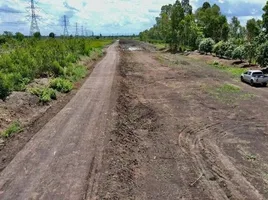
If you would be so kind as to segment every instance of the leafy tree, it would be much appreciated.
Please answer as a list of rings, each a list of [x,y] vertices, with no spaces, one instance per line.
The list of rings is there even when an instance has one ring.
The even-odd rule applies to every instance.
[[[183,20],[184,16],[184,11],[181,4],[179,0],[176,0],[175,4],[173,5],[171,17],[171,44],[170,42],[171,49],[173,52],[177,52],[177,51],[179,44],[178,34],[182,31],[181,21]]]
[[[39,39],[41,38],[41,33],[40,32],[36,32],[33,34],[34,38]]]
[[[15,38],[19,41],[22,41],[24,39],[24,35],[22,33],[18,32],[15,34]]]
[[[12,38],[13,37],[13,33],[8,31],[4,31],[3,35],[7,38]]]
[[[182,0],[181,3],[184,10],[185,15],[191,15],[192,13],[192,6],[190,4],[189,0]]]
[[[204,36],[207,38],[211,38],[217,42],[224,39],[226,40],[227,34],[229,31],[227,27],[227,18],[221,14],[220,7],[215,4],[211,7],[209,3],[208,4],[207,2],[203,4],[203,7],[197,9],[196,13],[196,17],[197,23],[203,30]]]
[[[51,32],[49,35],[50,38],[55,38],[55,33]]]
[[[202,9],[206,10],[205,9],[211,8],[211,6],[209,2],[204,2],[202,8]]]
[[[199,46],[199,51],[203,53],[212,53],[213,47],[215,44],[214,40],[210,38],[207,38],[202,41],[201,42]]]
[[[248,41],[253,41],[253,39],[259,35],[261,31],[261,29],[260,22],[259,22],[253,18],[249,20],[248,20],[246,25],[247,33],[247,37]]]
[[[257,61],[260,65],[262,67],[267,67],[268,65],[268,41],[267,41],[259,47],[259,52],[257,56]]]
[[[242,37],[241,32],[242,34],[242,25],[241,27],[240,22],[237,17],[234,16],[231,20],[230,27],[230,34],[231,38],[238,38]]]
[[[247,43],[245,46],[245,51],[246,57],[248,60],[250,65],[253,61],[253,59],[255,59],[257,55],[256,48],[256,43]]]
[[[244,46],[240,46],[236,48],[235,49],[232,54],[232,58],[234,59],[238,59],[242,61],[244,58],[245,60],[246,55],[245,51],[245,47]]]
[[[266,4],[263,9],[264,12],[262,16],[263,20],[263,28],[264,28],[266,33],[268,33],[268,2],[267,0]]]

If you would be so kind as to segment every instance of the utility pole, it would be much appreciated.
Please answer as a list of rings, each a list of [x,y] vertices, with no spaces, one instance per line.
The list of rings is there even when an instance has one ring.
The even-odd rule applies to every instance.
[[[79,36],[78,29],[78,23],[76,23],[76,31],[75,36],[78,37]]]
[[[40,32],[40,30],[38,26],[37,19],[38,15],[37,17],[35,10],[36,11],[35,7],[34,3],[35,4],[34,0],[30,0],[31,6],[30,5],[31,13],[31,21],[30,32],[30,36],[34,36],[32,35],[36,32]]]
[[[64,17],[64,34],[62,35],[67,36],[68,36],[68,32],[67,23],[67,18],[65,14]]]

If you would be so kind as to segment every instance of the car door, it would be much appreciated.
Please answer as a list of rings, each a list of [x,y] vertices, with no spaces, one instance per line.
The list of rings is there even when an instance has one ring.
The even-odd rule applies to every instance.
[[[243,77],[244,79],[244,81],[248,82],[248,73],[250,72],[246,71],[248,72],[245,72]]]
[[[251,78],[251,74],[253,73],[248,71],[246,75],[246,81],[249,82],[250,82]]]

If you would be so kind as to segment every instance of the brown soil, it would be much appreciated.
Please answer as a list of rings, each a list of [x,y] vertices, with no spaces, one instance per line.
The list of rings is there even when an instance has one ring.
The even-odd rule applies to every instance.
[[[267,97],[268,93],[267,88],[252,88],[233,79],[227,74],[208,66],[205,61],[197,61],[188,57],[168,54],[144,52],[128,52],[124,51],[121,55],[120,71],[122,76],[121,86],[117,109],[117,121],[106,148],[103,160],[104,173],[102,184],[99,191],[98,199],[150,199],[154,200],[171,199],[203,200],[216,199],[247,200],[268,199],[268,178],[267,174],[268,166],[268,139],[267,135],[268,131]],[[226,92],[220,99],[212,92],[225,83],[238,85],[241,89],[237,97]],[[174,57],[181,62],[176,63],[172,62]],[[246,98],[249,92],[253,95]]]

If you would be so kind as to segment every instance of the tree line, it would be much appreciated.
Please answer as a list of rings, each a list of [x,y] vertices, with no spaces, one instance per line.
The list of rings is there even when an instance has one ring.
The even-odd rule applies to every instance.
[[[142,41],[153,42],[163,42],[169,45],[171,52],[182,52],[188,50],[198,50],[202,53],[213,53],[217,56],[224,58],[233,59],[248,60],[250,64],[258,64],[263,67],[268,66],[268,0],[263,9],[262,21],[253,18],[247,21],[246,26],[242,26],[238,18],[234,16],[229,24],[226,16],[222,14],[219,6],[215,4],[211,5],[209,2],[204,2],[203,5],[194,12],[190,4],[189,0],[176,0],[174,4],[170,4],[162,6],[159,17],[156,17],[156,24],[151,28],[140,33],[140,38]]]

